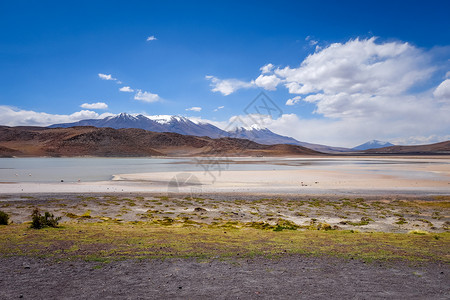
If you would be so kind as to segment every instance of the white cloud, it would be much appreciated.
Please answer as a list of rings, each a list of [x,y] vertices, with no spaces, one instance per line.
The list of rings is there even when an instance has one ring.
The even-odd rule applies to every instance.
[[[134,97],[135,100],[137,100],[150,103],[158,101],[162,99],[156,94],[151,93],[149,92],[138,90]]]
[[[101,102],[96,102],[98,103],[90,103],[92,104],[87,103],[83,103],[80,107],[88,109],[107,109],[108,107],[109,106],[105,103]]]
[[[247,82],[236,79],[222,79],[212,76],[205,76],[211,81],[212,91],[228,95],[242,88],[262,87],[267,90],[275,90],[281,82],[293,94],[304,94],[319,93],[325,96],[342,93],[352,95],[358,94],[373,95],[399,95],[406,92],[417,84],[429,78],[436,68],[430,64],[429,54],[407,43],[399,42],[376,43],[376,38],[362,40],[357,39],[342,43],[334,43],[323,49],[319,49],[302,61],[299,67],[295,68],[287,67],[274,69],[273,64],[267,64],[260,68],[261,74],[254,80]],[[308,36],[306,40],[312,40]]]
[[[267,90],[272,90],[270,91],[276,90],[276,88],[281,81],[282,80],[275,75],[260,75],[260,76],[256,78],[254,82],[256,86],[261,87]]]
[[[105,80],[111,80],[116,81],[117,79],[112,77],[112,75],[110,74],[105,74],[99,73],[98,76],[100,79]]]
[[[215,110],[214,108],[214,112],[218,112],[217,111],[222,109],[226,106],[221,106],[217,107]]]
[[[291,98],[286,101],[285,105],[292,106],[300,102],[301,98],[301,96],[298,96]]]
[[[308,41],[310,46],[314,46],[318,44],[318,41],[317,41],[313,39],[312,38],[311,36],[307,36],[305,39],[305,41]]]
[[[350,147],[371,139],[398,141],[413,143],[424,141],[436,142],[445,139],[450,131],[450,79],[446,79],[438,85],[428,90],[423,90],[425,86],[430,86],[436,72],[440,67],[433,52],[420,49],[408,43],[399,41],[389,42],[378,42],[376,38],[350,40],[345,43],[335,43],[316,51],[308,56],[295,67],[288,66],[275,68],[271,65],[262,66],[260,77],[245,84],[235,85],[225,91],[229,94],[243,87],[261,87],[268,90],[273,90],[283,85],[294,97],[286,101],[286,105],[292,105],[304,101],[315,105],[315,118],[301,119],[294,115],[285,115],[275,120],[268,120],[268,127],[276,132],[294,137],[302,141]]]
[[[128,86],[123,86],[125,87],[121,87],[119,90],[119,91],[124,92],[134,92],[134,89],[133,89]]]
[[[446,79],[437,87],[433,93],[434,96],[438,98],[444,99],[450,101],[450,79]]]
[[[250,88],[254,86],[255,85],[251,82],[245,82],[240,80],[234,79],[220,79],[216,77],[212,76],[205,76],[205,78],[211,81],[210,87],[211,86],[212,87],[212,91],[215,92],[219,92],[226,96],[231,94],[237,90],[239,89],[246,88]]]
[[[1,125],[12,126],[48,126],[53,124],[74,122],[85,119],[93,119],[102,118],[113,115],[109,113],[99,114],[93,111],[87,110],[83,110],[73,113],[69,115],[51,114],[20,109],[8,106],[0,106]]]
[[[274,65],[270,63],[268,64],[267,64],[260,68],[262,74],[266,74],[271,72],[274,67]]]
[[[193,107],[185,109],[187,111],[192,111],[199,112],[203,109],[200,107]]]
[[[393,42],[377,44],[375,38],[363,40],[351,40],[344,44],[338,43],[332,44],[326,48],[307,57],[298,68],[285,67],[274,71],[280,78],[286,81],[286,86],[291,93],[299,94],[320,93],[327,95],[335,95],[340,93],[353,94],[384,95],[398,95],[405,92],[419,82],[429,78],[435,68],[429,65],[429,60],[427,54],[407,43]]]
[[[146,41],[153,41],[158,39],[156,37],[152,35],[152,36],[147,37]]]
[[[215,125],[222,129],[228,129],[240,126],[248,128],[256,125],[259,127],[265,127],[278,134],[292,137],[300,141],[335,146],[347,147],[351,148],[370,140],[375,139],[393,142],[397,144],[422,144],[433,143],[450,139],[448,128],[450,124],[450,121],[446,121],[446,116],[450,111],[448,110],[436,116],[436,120],[427,118],[423,118],[416,123],[414,120],[407,122],[403,119],[399,120],[391,119],[387,121],[382,118],[368,119],[358,119],[354,118],[342,119],[330,119],[322,118],[304,119],[295,114],[283,114],[278,118],[274,119],[267,115],[258,116],[252,115],[245,115],[233,116],[226,122],[216,122]],[[254,120],[262,120],[255,124]]]

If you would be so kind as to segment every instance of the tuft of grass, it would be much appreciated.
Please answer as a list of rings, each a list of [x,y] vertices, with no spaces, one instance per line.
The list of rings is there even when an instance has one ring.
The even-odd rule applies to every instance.
[[[343,221],[340,222],[341,224],[346,225],[346,224],[354,226],[364,226],[369,224],[369,223],[374,220],[368,217],[361,217],[360,221],[359,222]]]
[[[62,217],[56,217],[52,214],[48,212],[45,212],[44,215],[41,215],[39,208],[35,208],[31,216],[32,218],[32,222],[30,226],[30,228],[37,229],[39,229],[47,227],[52,227],[56,228],[58,227],[58,223],[61,218]]]
[[[9,215],[6,213],[2,211],[0,211],[0,225],[8,225],[9,221]]]
[[[427,225],[431,227],[434,226],[432,222],[426,219],[420,218],[422,219],[418,219],[416,220],[427,224],[429,224]]]
[[[450,222],[449,221],[445,221],[442,226],[443,229],[446,230],[450,230]]]
[[[407,233],[409,234],[423,235],[427,235],[431,234],[427,231],[421,230],[412,230]]]
[[[408,223],[405,218],[401,217],[400,216],[396,222],[394,223],[400,225],[406,224]]]

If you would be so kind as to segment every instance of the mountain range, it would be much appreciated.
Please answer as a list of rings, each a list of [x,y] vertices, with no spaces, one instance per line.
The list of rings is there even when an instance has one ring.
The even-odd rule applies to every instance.
[[[334,153],[351,151],[350,149],[303,142],[297,140],[291,137],[283,136],[275,133],[266,128],[260,128],[257,126],[247,129],[242,127],[229,131],[225,131],[207,122],[194,122],[185,117],[179,116],[160,115],[152,116],[145,116],[141,114],[133,115],[125,113],[100,119],[89,119],[71,123],[54,124],[48,128],[65,128],[77,126],[81,126],[108,127],[116,129],[135,128],[156,132],[169,132],[187,135],[199,136],[200,137],[204,136],[212,138],[221,138],[226,137],[247,139],[257,143],[266,145],[283,144],[297,145],[325,153]]]
[[[422,145],[398,146],[391,146],[375,149],[368,149],[363,152],[370,155],[405,155],[405,154],[410,155],[423,155],[423,154],[427,155],[431,154],[438,155],[450,155],[450,141],[441,142],[432,144]]]
[[[0,126],[0,157],[28,157],[45,156],[58,157],[62,156],[69,157],[84,156],[113,157],[164,156],[210,156],[219,158],[237,156],[285,156],[322,155],[322,153],[296,145],[279,144],[275,145],[265,145],[244,139],[224,137],[215,139],[168,132],[154,132],[142,129],[128,128],[123,129],[103,128],[88,126],[81,126],[65,128],[25,127],[14,127]]]

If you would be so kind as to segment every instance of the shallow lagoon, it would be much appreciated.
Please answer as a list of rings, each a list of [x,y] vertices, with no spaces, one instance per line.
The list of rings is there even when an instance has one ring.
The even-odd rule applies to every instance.
[[[251,171],[260,170],[288,170],[297,169],[320,170],[337,170],[344,168],[357,173],[361,172],[391,175],[408,178],[425,179],[439,178],[442,174],[432,172],[408,170],[408,166],[423,164],[443,163],[443,160],[421,159],[403,159],[339,158],[236,158],[227,159],[215,157],[211,158],[205,157],[201,158],[0,158],[0,182],[59,182],[63,180],[67,182],[75,182],[79,180],[83,182],[101,181],[110,180],[114,174],[120,174],[162,172],[188,172],[192,171],[219,172],[225,170],[247,170]],[[391,167],[400,165],[401,169]],[[446,164],[450,165],[447,159]]]

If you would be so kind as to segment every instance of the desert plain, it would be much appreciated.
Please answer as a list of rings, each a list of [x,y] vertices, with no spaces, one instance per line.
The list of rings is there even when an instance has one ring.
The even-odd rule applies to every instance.
[[[445,156],[427,157],[383,157],[339,158],[333,166],[308,163],[300,158],[284,159],[269,159],[253,158],[216,161],[210,157],[192,160],[192,164],[202,164],[202,170],[112,174],[111,180],[95,181],[60,181],[50,182],[16,181],[0,183],[0,210],[10,215],[10,225],[0,227],[1,273],[9,275],[0,279],[0,299],[41,298],[90,299],[94,298],[155,299],[172,298],[187,299],[230,299],[287,298],[291,299],[378,298],[447,299],[450,294],[449,282],[450,244],[450,158]],[[31,213],[35,208],[61,217],[59,228],[30,229]],[[255,169],[255,165],[291,165],[288,169]],[[248,170],[226,167],[233,164],[248,165]]]

